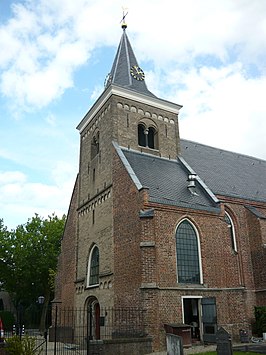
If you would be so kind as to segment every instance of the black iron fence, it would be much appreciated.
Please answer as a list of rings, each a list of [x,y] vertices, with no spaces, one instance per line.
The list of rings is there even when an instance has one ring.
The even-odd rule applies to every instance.
[[[136,308],[101,308],[89,307],[85,309],[65,309],[56,304],[52,306],[51,319],[51,323],[46,323],[46,329],[41,331],[37,324],[37,320],[28,324],[35,324],[35,328],[29,328],[23,323],[22,313],[20,318],[13,317],[19,321],[14,324],[12,329],[5,330],[5,337],[10,337],[15,334],[21,337],[28,335],[34,337],[36,341],[36,355],[42,350],[41,354],[63,354],[82,354],[86,355],[97,354],[105,354],[110,353],[110,346],[114,347],[121,342],[127,342],[134,343],[133,339],[140,339],[143,341],[147,337],[145,321],[145,310]],[[31,315],[23,314],[26,319],[32,319]],[[107,352],[107,345],[109,350]]]
[[[82,350],[88,349],[91,344],[102,344],[102,341],[118,339],[141,338],[146,337],[145,328],[145,310],[134,308],[106,308],[96,309],[92,307],[85,309],[79,309],[73,310],[56,307],[53,314],[53,323],[49,330],[49,341],[55,343],[55,347],[58,348],[57,344],[60,343],[61,347],[69,349],[74,349],[74,348]]]

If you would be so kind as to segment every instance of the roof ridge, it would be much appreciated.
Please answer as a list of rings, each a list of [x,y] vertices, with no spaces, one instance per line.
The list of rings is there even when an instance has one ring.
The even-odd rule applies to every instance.
[[[216,147],[206,144],[199,142],[194,141],[186,139],[181,139],[180,137],[180,142],[188,142],[196,145],[200,145],[201,146],[210,148],[215,150],[224,152],[243,157],[252,159],[257,160],[261,162],[265,162],[266,164],[266,159],[259,158],[254,156],[242,153],[231,151],[228,149],[227,149]],[[181,148],[181,154],[180,154],[182,157],[182,150]]]

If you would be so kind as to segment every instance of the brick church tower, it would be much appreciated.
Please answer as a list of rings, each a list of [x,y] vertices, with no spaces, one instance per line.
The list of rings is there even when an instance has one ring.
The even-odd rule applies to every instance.
[[[127,203],[133,214],[133,206],[126,198],[129,186],[127,182],[121,180],[121,176],[117,176],[119,160],[124,159],[121,147],[169,159],[175,159],[179,152],[178,114],[180,106],[158,98],[147,89],[144,71],[139,67],[126,33],[126,29],[124,25],[121,41],[111,71],[106,80],[105,90],[77,127],[80,133],[80,157],[78,207],[77,272],[76,288],[81,291],[76,295],[76,305],[81,307],[89,296],[101,303],[112,306],[119,301],[116,290],[120,293],[127,283],[131,284],[129,292],[131,300],[127,297],[127,302],[133,302],[140,306],[140,298],[132,295],[132,281],[129,275],[125,278],[125,272],[127,268],[132,272],[132,266],[129,258],[125,258],[125,265],[121,263],[124,256],[116,245],[117,241],[121,248],[130,248],[130,243],[126,240],[132,231],[129,220],[121,220],[119,209],[115,201],[116,195]],[[135,265],[136,269],[134,278],[141,276],[140,265]],[[122,275],[123,285],[119,285],[118,280]],[[140,255],[132,255],[134,260],[138,259]],[[122,247],[120,238],[124,239]],[[127,229],[121,234],[123,228]],[[138,207],[142,205],[141,200]]]
[[[145,310],[146,333],[153,337],[153,349],[164,348],[165,334],[164,324],[190,324],[193,330],[191,340],[214,342],[216,330],[220,324],[236,338],[241,328],[248,329],[254,319],[254,306],[266,304],[266,276],[265,271],[266,249],[266,182],[266,162],[188,141],[179,139],[178,116],[181,106],[157,97],[148,90],[145,81],[145,73],[139,66],[126,33],[126,25],[122,24],[123,34],[110,73],[107,78],[103,92],[76,128],[80,131],[80,156],[79,171],[71,201],[59,260],[56,287],[56,297],[65,307],[80,308],[92,307],[96,318],[102,307],[137,307]],[[100,337],[100,323],[94,335]],[[245,172],[244,180],[238,179]]]

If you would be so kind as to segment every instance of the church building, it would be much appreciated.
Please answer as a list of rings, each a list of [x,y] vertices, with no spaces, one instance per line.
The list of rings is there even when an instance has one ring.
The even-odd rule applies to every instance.
[[[153,340],[153,350],[161,350],[165,345],[165,333],[167,325],[187,324],[192,327],[192,342],[215,342],[216,331],[221,326],[231,334],[234,340],[239,340],[239,329],[250,330],[254,319],[254,307],[266,305],[266,161],[182,139],[179,133],[178,117],[182,106],[155,96],[146,86],[145,73],[139,66],[123,24],[123,32],[111,70],[106,80],[104,90],[77,127],[80,134],[80,154],[79,169],[69,208],[58,266],[55,297],[64,308],[93,308],[96,319],[103,307],[127,308],[134,307],[145,310],[145,331]],[[100,322],[96,322],[95,338],[100,338]]]

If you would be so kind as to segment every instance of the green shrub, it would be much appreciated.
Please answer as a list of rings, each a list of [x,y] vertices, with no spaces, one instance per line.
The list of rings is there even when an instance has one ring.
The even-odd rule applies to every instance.
[[[13,313],[9,311],[0,311],[0,317],[3,323],[4,329],[4,331],[11,331],[13,326],[14,323],[15,325],[15,318]]]
[[[42,350],[41,349],[35,350],[36,348],[36,342],[34,338],[28,336],[24,336],[21,338],[18,336],[14,336],[6,340],[7,346],[6,350],[8,355],[38,355],[40,354]]]
[[[255,329],[258,336],[262,336],[262,333],[266,333],[266,306],[262,306],[260,307],[255,307],[255,320],[256,318],[255,325]]]

